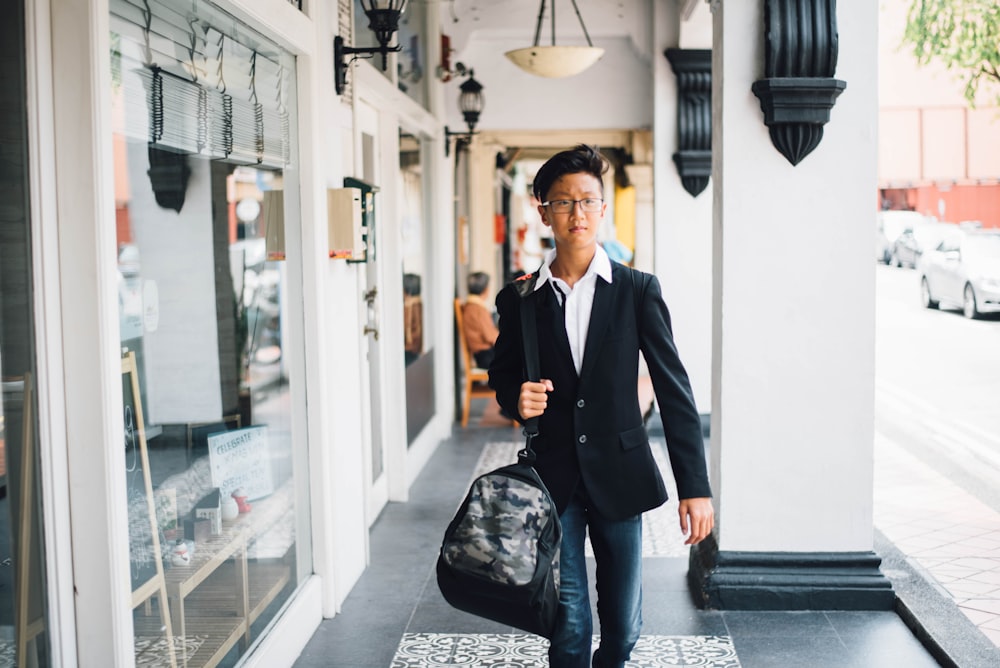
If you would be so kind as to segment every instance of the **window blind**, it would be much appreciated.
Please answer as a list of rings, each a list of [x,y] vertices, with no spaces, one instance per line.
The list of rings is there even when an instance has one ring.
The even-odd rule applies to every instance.
[[[237,164],[280,169],[289,165],[290,121],[286,105],[295,62],[292,56],[211,4],[197,0],[181,9],[167,0],[111,0],[113,43],[117,47],[112,57],[121,112],[116,121],[116,130],[163,150],[200,155]]]

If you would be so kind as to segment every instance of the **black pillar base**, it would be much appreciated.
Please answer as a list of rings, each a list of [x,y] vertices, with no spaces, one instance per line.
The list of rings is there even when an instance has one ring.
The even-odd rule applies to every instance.
[[[796,553],[719,551],[715,538],[711,536],[690,550],[688,581],[695,603],[702,608],[728,610],[893,610],[895,595],[890,582],[879,570],[881,559],[873,552],[824,552]]]

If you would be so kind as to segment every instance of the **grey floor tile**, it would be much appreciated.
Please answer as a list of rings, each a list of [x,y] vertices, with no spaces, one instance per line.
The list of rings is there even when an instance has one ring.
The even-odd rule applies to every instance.
[[[887,637],[883,634],[856,637],[846,641],[849,656],[859,665],[865,667],[895,666],[909,668],[937,668],[941,665],[934,659],[912,634],[907,637]]]
[[[476,634],[487,633],[510,633],[514,631],[512,627],[457,610],[451,606],[441,597],[438,601],[426,601],[417,606],[407,626],[406,633],[440,633],[444,632]]]
[[[836,636],[814,637],[810,636],[788,637],[759,636],[747,637],[737,637],[732,638],[741,668],[882,668],[858,663],[854,657],[848,655],[847,648]],[[891,664],[902,667],[907,664]]]
[[[831,637],[837,639],[837,632],[823,612],[814,612],[726,611],[723,616],[730,634],[735,638]]]
[[[729,635],[725,622],[720,612],[702,611],[683,611],[671,609],[669,605],[654,606],[644,603],[643,610],[643,633],[657,635],[698,635],[725,636]]]
[[[846,642],[858,638],[868,637],[893,638],[897,636],[904,637],[912,637],[912,633],[895,612],[885,611],[825,611],[824,614],[840,637]]]

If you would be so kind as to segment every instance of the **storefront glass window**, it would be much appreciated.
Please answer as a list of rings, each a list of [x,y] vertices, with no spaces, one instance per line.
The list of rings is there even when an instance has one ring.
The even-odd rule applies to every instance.
[[[387,68],[383,69],[382,54],[375,54],[368,62],[391,81],[394,73],[392,66],[393,58],[395,62],[395,78],[398,88],[424,108],[427,108],[427,74],[425,34],[424,28],[427,9],[426,2],[407,2],[403,13],[400,17],[398,29],[389,46],[400,45],[402,50],[388,55]],[[363,8],[360,0],[354,0],[353,47],[378,47],[378,40],[369,26],[370,21]]]
[[[397,55],[397,87],[420,105],[427,108],[427,65],[425,61],[426,50],[424,25],[427,8],[426,3],[412,2],[407,4],[405,12],[401,19],[398,40],[403,49]]]
[[[303,427],[292,419],[293,402],[304,403],[302,382],[291,375],[285,352],[302,346],[289,341],[289,319],[301,317],[290,276],[298,257],[285,251],[285,233],[297,220],[294,109],[295,58],[221,10],[202,0],[135,5],[128,0],[111,0],[117,259],[131,569],[136,660],[140,664],[193,666],[236,664],[309,572],[308,481],[301,468],[306,452]]]
[[[419,432],[432,416],[434,411],[433,356],[430,344],[433,340],[427,329],[429,321],[425,294],[428,287],[429,265],[424,189],[424,184],[421,155],[422,147],[419,137],[401,131],[399,152],[400,164],[400,201],[403,259],[404,350],[406,382],[408,442],[412,443]]]
[[[44,539],[42,525],[37,408],[36,359],[29,173],[24,7],[22,2],[11,3],[0,26],[0,77],[5,93],[0,103],[0,277],[0,372],[2,376],[2,402],[0,406],[0,666],[49,666]]]

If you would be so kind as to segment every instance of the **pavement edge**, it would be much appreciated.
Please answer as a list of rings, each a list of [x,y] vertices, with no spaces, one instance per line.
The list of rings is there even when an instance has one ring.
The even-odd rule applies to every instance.
[[[882,571],[891,582],[896,593],[895,611],[915,636],[944,668],[977,668],[1000,664],[1000,651],[959,609],[952,598],[946,596],[890,541],[878,529],[874,529],[875,550],[882,558]]]

